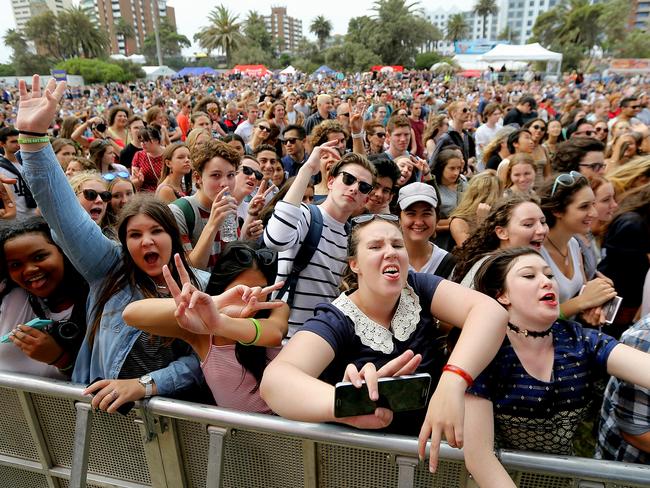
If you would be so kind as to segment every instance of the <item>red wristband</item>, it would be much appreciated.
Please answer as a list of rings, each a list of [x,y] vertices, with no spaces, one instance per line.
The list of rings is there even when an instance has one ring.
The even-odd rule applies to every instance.
[[[456,374],[465,380],[468,388],[472,386],[474,381],[470,374],[461,368],[450,364],[446,364],[441,371],[445,372],[445,371]]]

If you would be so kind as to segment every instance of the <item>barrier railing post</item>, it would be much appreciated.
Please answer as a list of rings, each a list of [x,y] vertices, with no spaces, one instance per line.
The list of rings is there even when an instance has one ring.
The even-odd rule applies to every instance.
[[[170,487],[182,487],[186,486],[186,482],[184,474],[182,458],[179,445],[179,441],[176,428],[176,423],[174,419],[162,417],[158,419],[161,431],[158,435],[158,441],[167,484]]]
[[[315,488],[318,486],[317,453],[316,443],[308,440],[303,440],[302,443],[303,460],[304,472],[304,488]]]
[[[225,439],[230,429],[212,426],[208,426],[209,446],[207,466],[206,488],[220,488],[222,483],[224,454],[225,446]]]
[[[31,435],[34,441],[40,463],[42,467],[42,474],[46,477],[47,483],[49,488],[59,488],[60,485],[57,479],[52,477],[49,473],[49,469],[53,466],[52,459],[39,422],[37,413],[36,413],[31,394],[24,391],[17,390],[16,392],[26,420]]]
[[[86,488],[86,479],[90,442],[89,443],[92,426],[92,408],[90,404],[78,402],[74,404],[77,412],[76,417],[72,463],[69,486],[72,488]]]
[[[398,467],[398,488],[413,488],[415,481],[415,470],[418,464],[418,460],[416,458],[401,456],[396,456],[395,460]]]

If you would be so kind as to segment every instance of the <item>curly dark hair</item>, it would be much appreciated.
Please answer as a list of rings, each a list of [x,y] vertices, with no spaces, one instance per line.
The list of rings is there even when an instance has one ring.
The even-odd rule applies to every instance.
[[[604,144],[598,140],[592,137],[582,137],[578,136],[564,142],[560,143],[556,146],[556,151],[551,162],[553,171],[561,173],[572,171],[579,171],[579,164],[588,152],[604,152],[605,148]]]
[[[460,282],[476,262],[486,255],[500,247],[501,241],[496,234],[496,227],[506,227],[509,222],[516,207],[524,203],[531,202],[539,205],[539,201],[535,196],[519,194],[515,194],[499,202],[490,212],[485,220],[469,237],[461,246],[454,249],[453,253],[456,258],[457,263],[452,276],[453,281]]]

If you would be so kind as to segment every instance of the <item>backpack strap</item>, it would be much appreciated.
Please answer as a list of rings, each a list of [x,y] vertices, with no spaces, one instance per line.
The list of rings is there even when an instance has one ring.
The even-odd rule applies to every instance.
[[[445,279],[449,279],[450,276],[456,264],[456,260],[454,256],[451,252],[448,252],[442,260],[436,269],[434,274]]]
[[[179,207],[183,213],[188,231],[188,236],[191,241],[195,225],[195,213],[193,207],[188,200],[184,198],[180,198],[171,203]]]
[[[283,286],[279,291],[277,296],[281,297],[288,292],[287,303],[290,307],[294,306],[293,305],[296,288],[300,273],[307,267],[318,247],[322,233],[323,225],[323,220],[321,212],[316,205],[309,204],[310,218],[309,229],[294,259],[292,269]]]

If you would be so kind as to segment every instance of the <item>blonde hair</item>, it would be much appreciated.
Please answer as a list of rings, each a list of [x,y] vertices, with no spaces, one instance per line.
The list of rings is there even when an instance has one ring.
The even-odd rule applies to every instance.
[[[504,175],[504,189],[507,189],[513,186],[513,183],[511,179],[511,175],[513,167],[518,164],[527,164],[531,166],[534,174],[536,171],[535,162],[533,157],[529,154],[523,153],[517,153],[510,157]]]
[[[208,129],[204,128],[193,128],[188,134],[186,140],[187,147],[190,149],[190,153],[192,154],[197,144],[197,141],[200,135],[203,134],[207,135],[212,140],[212,134]]]
[[[99,182],[103,184],[106,189],[107,187],[107,183],[102,177],[100,173],[96,171],[84,171],[77,174],[70,178],[69,183],[75,193],[76,194],[80,193],[84,184],[90,181],[94,181]]]
[[[477,208],[480,203],[485,203],[493,207],[501,197],[501,190],[500,183],[494,171],[487,170],[476,175],[471,179],[467,188],[463,194],[459,204],[450,215],[451,218],[460,218],[473,225],[476,219],[476,212]]]
[[[641,156],[633,159],[627,163],[618,167],[606,175],[607,180],[613,185],[615,193],[617,197],[635,187],[634,182],[641,177],[650,177],[650,156]]]

